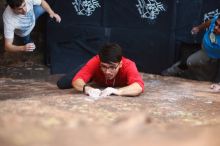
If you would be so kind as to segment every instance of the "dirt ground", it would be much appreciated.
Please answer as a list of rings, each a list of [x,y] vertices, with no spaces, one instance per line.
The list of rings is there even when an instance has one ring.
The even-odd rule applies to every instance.
[[[50,75],[49,69],[43,65],[26,60],[26,61],[5,66],[1,65],[0,70],[0,146],[99,146],[115,146],[119,145],[124,146],[204,146],[220,146],[220,141],[219,137],[220,133],[220,94],[209,90],[211,82],[201,82],[171,77],[165,77],[142,73],[145,83],[145,91],[140,97],[123,97],[113,96],[98,100],[92,100],[87,96],[77,92],[72,89],[64,90],[57,89],[56,82],[60,75]]]

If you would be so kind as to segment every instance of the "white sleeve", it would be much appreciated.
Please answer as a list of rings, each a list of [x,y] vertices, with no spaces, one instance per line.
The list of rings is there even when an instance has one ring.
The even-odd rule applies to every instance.
[[[12,26],[9,22],[9,20],[7,20],[7,18],[3,16],[4,28],[4,37],[8,39],[13,39],[14,37],[14,33],[15,27],[14,29],[13,24]]]
[[[42,0],[32,0],[32,4],[35,5],[41,5]]]
[[[8,25],[5,25],[4,23],[4,37],[8,39],[13,39],[14,37],[14,29]]]

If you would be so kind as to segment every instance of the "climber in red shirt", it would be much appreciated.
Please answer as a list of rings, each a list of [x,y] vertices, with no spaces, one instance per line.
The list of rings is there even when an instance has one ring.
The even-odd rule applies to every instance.
[[[122,96],[137,96],[144,91],[144,82],[141,77],[134,62],[122,56],[122,51],[121,47],[117,44],[112,43],[106,45],[100,50],[98,54],[91,59],[75,74],[72,80],[72,85],[76,90],[81,91],[90,96],[108,96],[112,94]],[[108,87],[103,90],[97,89],[86,83],[92,81],[99,85],[103,87]],[[63,89],[61,82],[62,81],[58,81],[58,87]]]

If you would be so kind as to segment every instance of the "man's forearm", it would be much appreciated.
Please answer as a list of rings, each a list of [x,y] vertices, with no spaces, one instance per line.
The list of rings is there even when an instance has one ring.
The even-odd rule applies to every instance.
[[[76,80],[72,82],[72,86],[78,91],[83,91],[83,87],[86,83],[81,79],[76,79]]]
[[[12,39],[6,39],[5,37],[5,50],[9,52],[25,52],[23,51],[27,52],[31,52],[34,51],[34,50],[36,47],[34,43],[28,43],[24,45],[21,45],[17,46],[19,45],[15,45],[14,46],[13,41]]]
[[[50,16],[54,15],[54,12],[49,5],[45,0],[42,0],[41,5]]]
[[[51,19],[52,18],[55,18],[56,22],[60,23],[61,21],[61,17],[52,10],[48,3],[44,0],[42,0],[41,5],[49,15]]]
[[[207,21],[199,25],[198,27],[200,31],[205,30],[203,29],[208,28],[211,22],[210,20]]]
[[[77,90],[77,91],[81,91],[85,93],[83,94],[86,94],[90,96],[94,95],[93,94],[93,93],[89,91],[101,92],[101,90],[97,89],[87,85],[86,84],[80,77],[79,79],[77,79],[74,81],[72,83],[73,88]]]
[[[5,51],[12,52],[23,52],[25,50],[25,46],[24,45],[22,46],[18,46],[11,44],[13,45],[5,45]]]
[[[142,91],[142,87],[137,83],[134,83],[125,87],[119,88],[118,91],[118,95],[123,96],[136,96],[140,95]]]
[[[76,79],[76,80],[72,82],[72,86],[78,91],[83,91],[83,89],[85,93],[87,91],[85,90],[93,89],[95,89],[90,86],[86,85],[86,83],[80,78],[78,79]]]

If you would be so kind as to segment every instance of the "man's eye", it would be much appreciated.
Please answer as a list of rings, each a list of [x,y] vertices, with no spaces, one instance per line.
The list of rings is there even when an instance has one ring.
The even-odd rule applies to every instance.
[[[109,69],[115,69],[115,67],[109,67]]]

